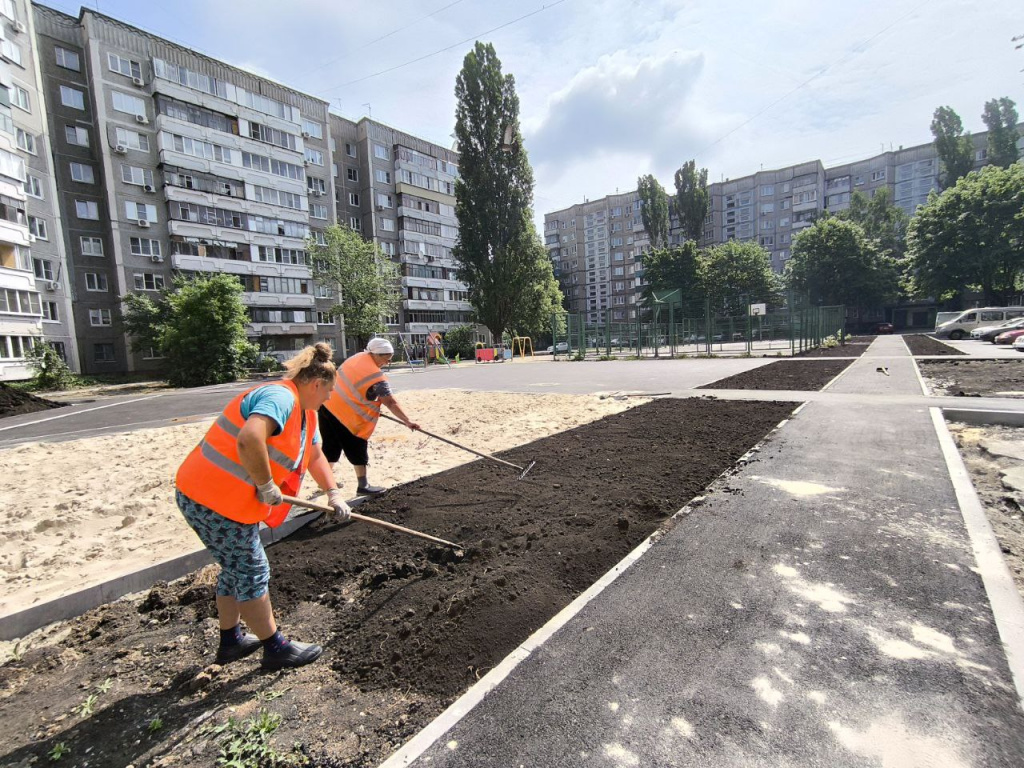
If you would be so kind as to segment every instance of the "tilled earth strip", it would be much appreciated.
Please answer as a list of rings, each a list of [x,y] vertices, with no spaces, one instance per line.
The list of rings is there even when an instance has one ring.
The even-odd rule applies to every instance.
[[[280,623],[293,638],[324,644],[324,658],[311,666],[279,674],[259,673],[257,656],[222,668],[209,665],[217,634],[210,574],[155,588],[143,600],[121,601],[95,610],[66,625],[68,636],[46,647],[32,648],[0,669],[0,764],[15,766],[44,763],[59,743],[69,750],[69,764],[200,767],[214,764],[227,736],[212,729],[232,716],[245,720],[264,710],[283,718],[272,742],[282,753],[299,741],[294,764],[312,766],[376,766],[695,496],[793,411],[794,403],[686,399],[657,401],[501,454],[519,465],[536,459],[538,465],[520,482],[515,471],[482,460],[397,488],[359,511],[466,545],[463,558],[372,526],[315,524],[268,551],[273,571],[271,590]]]
[[[821,360],[785,360],[772,363],[704,385],[698,389],[730,389],[792,391],[818,391],[852,364],[852,360],[830,359]]]

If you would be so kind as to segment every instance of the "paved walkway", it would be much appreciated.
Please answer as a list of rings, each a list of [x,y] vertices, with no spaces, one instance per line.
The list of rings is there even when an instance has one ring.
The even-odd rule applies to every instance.
[[[1006,565],[969,534],[937,431],[906,348],[898,337],[882,337],[829,388],[797,412],[736,475],[722,481],[729,491],[713,493],[615,579],[574,613],[556,630],[541,631],[385,766],[886,766],[1024,766],[1024,717],[1000,631],[1019,645],[1024,628],[1005,624],[1022,606],[1015,590],[992,602],[988,597]]]

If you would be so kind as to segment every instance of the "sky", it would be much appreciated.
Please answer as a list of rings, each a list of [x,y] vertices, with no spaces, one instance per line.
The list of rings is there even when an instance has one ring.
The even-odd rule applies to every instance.
[[[1023,0],[817,0],[692,0],[376,0],[147,0],[87,0],[86,6],[331,103],[333,111],[353,120],[366,116],[447,147],[452,145],[455,106],[454,85],[465,55],[477,39],[493,43],[505,73],[515,77],[524,142],[535,172],[535,217],[590,199],[635,189],[638,175],[653,173],[671,194],[675,169],[692,158],[716,181],[815,159],[833,166],[888,150],[932,141],[929,126],[936,106],[953,106],[970,132],[985,130],[981,115],[986,100],[1008,95],[1024,113],[1024,53],[1010,38],[1024,34]],[[76,15],[80,4],[66,0],[42,0],[45,4]]]

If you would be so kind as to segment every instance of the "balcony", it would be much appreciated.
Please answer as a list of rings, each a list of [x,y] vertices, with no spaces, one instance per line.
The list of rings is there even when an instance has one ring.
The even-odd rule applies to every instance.
[[[242,297],[243,303],[247,306],[256,306],[262,308],[314,308],[316,300],[312,294],[280,294],[260,291],[262,292],[243,292]]]
[[[242,260],[237,260],[180,254],[174,254],[170,257],[172,267],[176,270],[195,272],[224,273],[242,275],[255,275],[269,277],[285,277],[303,279],[311,279],[309,266]]]
[[[318,326],[314,323],[249,323],[247,327],[254,333],[261,336],[274,335],[310,336],[315,334]]]

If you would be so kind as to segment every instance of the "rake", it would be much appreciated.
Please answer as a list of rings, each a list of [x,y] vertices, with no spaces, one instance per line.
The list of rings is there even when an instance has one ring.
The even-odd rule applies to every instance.
[[[532,461],[525,467],[485,454],[446,438],[423,429],[417,431],[419,431],[428,436],[477,456],[518,470],[520,473],[517,480],[522,480],[531,470],[536,465],[536,461]],[[381,417],[404,426],[404,423],[397,419],[382,413]]]

